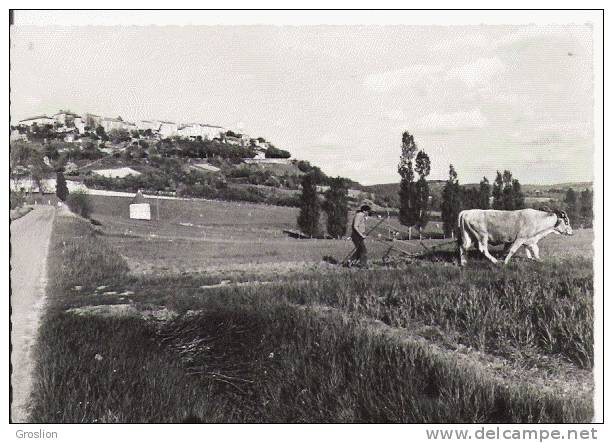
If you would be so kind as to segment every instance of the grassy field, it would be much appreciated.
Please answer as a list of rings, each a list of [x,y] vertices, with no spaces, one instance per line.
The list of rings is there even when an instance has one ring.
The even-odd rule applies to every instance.
[[[353,249],[351,240],[296,240],[283,233],[283,229],[295,229],[298,209],[257,204],[197,200],[192,202],[173,200],[159,200],[159,220],[157,220],[158,204],[152,203],[153,221],[129,220],[130,198],[93,196],[94,208],[93,217],[102,224],[98,229],[104,234],[106,241],[126,259],[132,272],[148,274],[170,274],[220,270],[268,269],[275,270],[290,268],[299,270],[305,266],[326,266],[321,261],[325,255],[339,261]],[[551,255],[592,257],[589,243],[593,240],[591,230],[578,230],[574,237],[562,239],[552,235],[540,242],[543,258]],[[377,241],[389,238],[388,225],[397,230],[403,229],[393,216],[377,228],[366,242],[371,259],[380,261],[393,243]],[[449,240],[414,240],[395,243],[401,248],[411,253],[422,253],[425,247],[441,247],[445,261],[454,259],[455,244],[448,245]],[[371,216],[367,226],[374,226],[380,219]],[[392,251],[392,257],[399,255]],[[524,253],[518,252],[517,258]]]
[[[94,207],[93,217],[101,223],[100,230],[104,233],[107,240],[128,262],[130,268],[133,272],[153,274],[164,273],[199,272],[203,270],[252,267],[261,268],[302,267],[306,264],[321,263],[322,257],[328,256],[340,261],[354,248],[351,240],[296,240],[283,233],[283,229],[296,229],[297,209],[284,207],[257,204],[199,200],[187,203],[179,200],[159,200],[159,220],[157,220],[158,203],[152,200],[153,221],[129,220],[129,198],[98,196],[92,196]],[[391,245],[375,241],[374,238],[388,238],[389,231],[381,225],[367,242],[371,257],[380,259]],[[412,252],[421,252],[424,248],[416,242],[402,247]],[[368,226],[374,226],[380,219],[371,217]],[[393,218],[390,222],[395,230],[400,227]],[[436,241],[427,240],[424,244],[433,245]]]
[[[162,201],[160,222],[147,223],[127,219],[127,200],[96,199],[94,218],[103,224],[96,227],[78,218],[56,217],[49,261],[49,306],[41,327],[35,380],[32,421],[40,422],[585,422],[592,418],[593,311],[592,231],[579,229],[574,237],[549,236],[541,242],[542,264],[518,257],[506,268],[492,265],[474,253],[465,269],[454,265],[452,246],[424,259],[361,271],[322,263],[322,255],[343,256],[351,247],[348,241],[286,239],[278,231],[295,225],[295,211],[287,208],[203,202]],[[387,245],[371,241],[372,257],[378,259]],[[417,241],[401,243],[404,248],[419,252],[423,247]]]

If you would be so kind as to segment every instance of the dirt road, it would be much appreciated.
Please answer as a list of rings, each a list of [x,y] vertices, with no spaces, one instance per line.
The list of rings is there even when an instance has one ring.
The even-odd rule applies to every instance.
[[[11,412],[11,422],[22,423],[27,421],[28,413],[28,401],[32,382],[31,377],[33,366],[32,353],[45,296],[46,272],[46,262],[52,224],[56,211],[55,207],[47,207],[40,205],[25,216],[11,223],[10,227],[11,241],[10,275],[11,283],[11,384],[12,391]]]

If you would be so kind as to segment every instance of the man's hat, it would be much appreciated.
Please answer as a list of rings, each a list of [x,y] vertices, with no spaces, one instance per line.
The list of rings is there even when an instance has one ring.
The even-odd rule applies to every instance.
[[[372,203],[368,200],[364,200],[360,208],[361,211],[370,211],[372,208]]]

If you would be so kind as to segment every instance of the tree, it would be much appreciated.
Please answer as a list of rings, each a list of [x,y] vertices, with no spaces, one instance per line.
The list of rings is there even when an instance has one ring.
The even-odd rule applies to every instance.
[[[511,171],[507,170],[504,170],[503,173],[503,179],[504,187],[510,187],[512,183],[513,177]]]
[[[513,178],[511,171],[505,169],[502,174],[498,171],[492,188],[493,204],[493,209],[504,210],[513,210],[525,208],[524,196],[521,190],[521,186],[518,180]],[[484,189],[485,191],[485,183],[482,182]]]
[[[347,227],[348,217],[348,188],[345,180],[339,177],[329,179],[330,188],[325,193],[325,199],[323,208],[327,215],[327,230],[329,235],[335,238],[340,238],[345,235]]]
[[[415,186],[415,207],[417,215],[416,226],[417,226],[421,237],[422,230],[425,228],[429,220],[429,186],[427,181],[427,177],[430,173],[430,160],[428,155],[422,150],[416,155],[415,166],[415,171],[420,176]]]
[[[513,179],[511,171],[507,170],[504,170],[503,175],[503,180],[502,203],[502,209],[507,210],[511,210],[515,209],[515,202],[513,188]]]
[[[487,178],[483,177],[482,181],[480,182],[479,191],[479,195],[478,204],[477,208],[482,209],[490,209],[490,203],[491,187]]]
[[[461,207],[461,199],[459,182],[457,177],[457,173],[452,164],[450,164],[449,171],[449,177],[442,191],[441,217],[443,221],[443,225],[444,235],[447,237],[453,235],[454,228],[457,224],[457,220]]]
[[[512,189],[513,207],[512,209],[516,210],[525,208],[525,204],[524,195],[521,190],[521,185],[518,179],[513,179],[511,189]]]
[[[69,191],[67,185],[66,180],[62,171],[58,171],[56,174],[56,195],[61,201],[65,201],[69,194]]]
[[[591,227],[593,224],[593,194],[591,190],[586,189],[580,193],[580,212],[582,223],[585,227]],[[571,221],[572,224],[572,218]]]
[[[572,188],[568,188],[564,200],[566,213],[571,221],[576,221],[578,218],[579,209],[578,207],[577,196],[575,192]]]
[[[503,198],[503,194],[504,184],[502,174],[498,171],[497,171],[495,180],[492,189],[493,203],[492,207],[499,210],[504,208]]]
[[[48,172],[48,168],[45,164],[40,153],[36,152],[31,158],[30,160],[32,163],[29,168],[30,174],[32,181],[39,190],[39,192],[42,196],[46,189],[45,190],[44,184],[45,178]]]
[[[479,208],[480,202],[480,192],[478,188],[472,187],[461,187],[461,209],[475,209]]]
[[[304,175],[301,182],[302,186],[302,192],[300,198],[300,212],[297,220],[298,226],[303,233],[312,237],[314,236],[318,236],[320,232],[319,224],[320,210],[320,203],[317,195],[316,180],[313,174],[309,173]]]
[[[116,128],[117,129],[111,129],[108,134],[109,139],[110,139],[113,144],[117,144],[122,142],[129,141],[131,138],[129,130]]]
[[[401,177],[399,196],[400,203],[399,220],[401,224],[409,227],[409,238],[410,236],[410,229],[418,222],[418,214],[415,205],[415,196],[416,192],[414,180],[413,161],[417,152],[417,146],[412,135],[405,131],[402,135],[402,143],[400,160],[398,166],[398,172]]]

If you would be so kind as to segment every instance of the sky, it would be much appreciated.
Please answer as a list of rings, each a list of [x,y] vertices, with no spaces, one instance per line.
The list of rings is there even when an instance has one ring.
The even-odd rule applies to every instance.
[[[64,109],[132,120],[151,119],[214,124],[268,140],[279,148],[289,150],[295,158],[308,160],[329,174],[345,176],[365,184],[398,182],[397,166],[403,130],[413,134],[419,149],[424,149],[432,161],[431,179],[446,179],[450,163],[454,165],[461,183],[478,182],[484,175],[492,182],[497,170],[509,169],[521,183],[542,184],[593,180],[593,72],[592,29],[589,25],[373,26],[11,26],[11,122]]]

